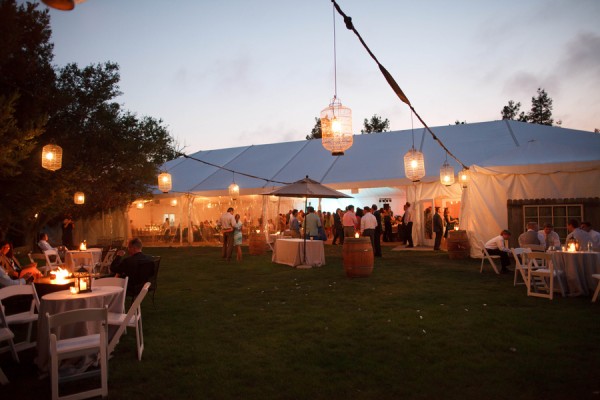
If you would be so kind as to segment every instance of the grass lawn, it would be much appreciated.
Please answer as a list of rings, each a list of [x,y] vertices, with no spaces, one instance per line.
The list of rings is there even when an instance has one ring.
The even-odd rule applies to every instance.
[[[513,275],[479,274],[479,260],[449,260],[446,253],[422,252],[396,252],[385,246],[383,259],[376,259],[374,273],[370,278],[349,279],[343,274],[341,246],[326,246],[327,266],[302,271],[270,262],[270,255],[245,256],[242,264],[222,262],[219,248],[148,248],[145,253],[162,256],[155,308],[147,297],[142,306],[146,347],[141,363],[136,359],[134,331],[123,337],[109,363],[109,394],[111,399],[416,399],[600,399],[600,304],[590,304],[590,298],[527,298],[525,286],[513,287]],[[0,388],[1,399],[49,399],[49,379],[39,379],[32,363],[34,351],[21,353],[22,365],[16,365],[7,353],[0,355],[0,365],[12,383]]]

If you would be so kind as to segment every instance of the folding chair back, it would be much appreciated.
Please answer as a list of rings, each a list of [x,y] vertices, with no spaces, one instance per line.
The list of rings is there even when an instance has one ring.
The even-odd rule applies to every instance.
[[[531,253],[531,249],[527,248],[511,248],[511,251],[515,260],[514,282],[514,286],[516,286],[518,276],[520,275],[523,281],[521,284],[527,284],[527,276],[528,270],[527,263],[525,260],[525,256],[522,255],[525,253]]]
[[[37,324],[38,318],[37,310],[39,309],[39,299],[34,285],[17,285],[0,288],[0,306],[3,310],[3,314],[8,325],[28,324],[26,339],[16,344],[17,351],[25,350],[37,346],[36,342],[32,340],[32,333],[33,325]],[[18,296],[27,296],[31,297],[29,309],[25,310],[18,309],[15,313],[6,314],[6,303],[10,301],[9,299]]]
[[[553,300],[554,285],[554,271],[551,254],[539,252],[531,252],[529,253],[525,253],[527,258],[527,267],[529,271],[527,276],[528,296],[541,297]]]
[[[495,272],[496,274],[500,274],[499,270],[494,261],[494,259],[500,259],[500,256],[496,255],[490,255],[487,250],[485,246],[485,242],[484,241],[480,239],[479,241],[482,248],[482,260],[480,268],[480,272],[481,274],[483,270],[484,262],[487,260]]]
[[[102,274],[105,273],[109,273],[110,267],[116,255],[117,249],[115,248],[113,249],[109,249],[104,258],[97,266],[97,268],[98,272]]]
[[[20,362],[15,344],[13,340],[14,338],[14,334],[8,326],[4,312],[4,308],[0,303],[0,342],[8,341],[8,346],[2,348],[3,353],[5,349],[10,351],[13,358],[16,362]],[[0,368],[0,383],[4,384],[8,383],[8,378],[7,380]]]
[[[118,343],[121,336],[125,331],[127,327],[134,327],[136,330],[136,336],[138,360],[141,360],[144,348],[144,344],[142,324],[141,304],[148,292],[151,282],[146,282],[137,296],[126,314],[109,313],[109,325],[118,325],[118,329],[111,340],[108,346],[108,353],[111,354]]]
[[[52,315],[46,314],[50,344],[52,399],[78,399],[99,396],[108,397],[107,374],[107,344],[108,312],[107,308],[92,308],[90,309],[78,309]],[[79,378],[87,378],[92,374],[88,372],[78,373],[64,377],[59,377],[59,364],[61,360],[87,355],[95,355],[99,353],[100,379],[100,386],[86,391],[61,397],[59,393],[59,382]],[[57,331],[63,326],[77,324],[86,324],[93,323],[96,333],[90,334],[73,338],[59,339]]]
[[[46,266],[52,268],[50,269],[55,269],[62,266],[64,264],[60,257],[59,252],[55,249],[51,249],[49,250],[45,250],[44,253],[46,260]]]

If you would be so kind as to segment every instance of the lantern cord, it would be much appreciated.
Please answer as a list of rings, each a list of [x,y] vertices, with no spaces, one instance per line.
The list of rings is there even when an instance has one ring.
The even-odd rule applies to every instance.
[[[352,18],[345,14],[335,0],[331,0],[338,13],[343,17],[346,28],[354,32],[365,49],[378,66],[381,72],[392,89],[400,99],[403,102],[409,106],[409,107],[426,129],[444,150],[453,158],[465,169],[469,169],[466,165],[459,160],[442,142],[434,133],[416,111],[407,97],[392,76],[378,60],[367,45],[359,33],[353,25]]]
[[[271,182],[285,185],[289,185],[291,182],[285,182],[274,180],[253,175],[237,171],[215,164],[208,162],[180,152],[178,155],[188,159],[191,159],[216,168],[223,170],[228,171],[233,173],[235,179],[235,173],[244,176],[249,177],[255,179],[266,181],[267,183]]]
[[[334,104],[337,99],[337,58],[336,53],[337,55],[336,48],[336,35],[335,14],[335,8],[336,7],[332,6],[333,26],[333,34],[334,66]]]

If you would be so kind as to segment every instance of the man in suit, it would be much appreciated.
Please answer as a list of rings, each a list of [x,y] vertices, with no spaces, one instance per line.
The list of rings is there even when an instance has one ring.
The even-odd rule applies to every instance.
[[[119,250],[110,266],[110,271],[121,277],[129,277],[128,286],[131,288],[137,288],[141,289],[142,285],[147,282],[154,273],[154,262],[153,258],[142,253],[142,241],[138,238],[133,238],[128,243],[127,251],[129,256],[125,258],[125,250]]]

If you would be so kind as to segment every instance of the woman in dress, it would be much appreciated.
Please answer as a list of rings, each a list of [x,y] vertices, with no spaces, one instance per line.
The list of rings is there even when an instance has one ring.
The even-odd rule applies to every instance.
[[[234,243],[233,243],[236,254],[236,260],[238,261],[242,261],[242,250],[241,248],[243,235],[242,234],[242,223],[240,220],[240,215],[236,213],[235,218],[236,222],[234,226],[234,236],[233,234]]]
[[[455,229],[454,228],[454,224],[459,222],[458,219],[455,219],[450,216],[448,208],[444,208],[444,219],[445,227],[444,238],[447,239],[449,230]]]

